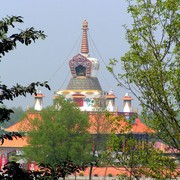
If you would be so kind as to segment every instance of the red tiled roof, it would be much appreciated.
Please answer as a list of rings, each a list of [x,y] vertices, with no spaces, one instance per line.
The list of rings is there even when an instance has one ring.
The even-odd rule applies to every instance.
[[[155,131],[153,130],[141,122],[142,121],[138,118],[135,119],[135,123],[131,125],[126,121],[123,118],[119,120],[118,125],[120,126],[117,128],[115,128],[113,124],[112,126],[109,121],[107,119],[105,114],[90,113],[89,115],[90,125],[89,131],[91,134],[102,133],[110,133],[114,127],[116,133],[122,133],[122,132],[126,133],[130,132],[135,133],[152,133]],[[116,116],[115,114],[114,116]]]
[[[155,142],[154,147],[160,150],[165,153],[179,153],[179,151],[178,150],[167,145],[161,142]]]
[[[5,129],[5,131],[10,132],[26,132],[30,130],[31,128],[31,121],[35,119],[35,118],[39,118],[40,120],[40,114],[38,113],[27,113],[26,117],[20,121],[13,125]]]
[[[132,126],[131,132],[134,133],[154,133],[155,131],[150,128],[144,124],[143,124],[139,118],[137,118],[136,117],[135,122]]]
[[[5,139],[4,142],[0,147],[3,148],[1,147],[5,148],[9,147],[14,148],[12,147],[16,148],[19,147],[17,148],[23,147],[28,145],[27,141],[27,137],[17,138],[17,140],[14,136],[13,139],[14,140],[9,140]]]
[[[129,96],[125,96],[124,95],[123,100],[132,100],[134,99]]]
[[[37,94],[33,97],[46,97],[42,94]]]
[[[109,175],[107,174],[112,174],[112,176],[123,175],[128,175],[128,173],[126,169],[122,167],[93,167],[92,174],[92,176],[96,175],[100,176],[104,176],[105,177]],[[83,171],[79,172],[82,173],[85,175],[83,176],[89,176],[90,169],[89,167],[87,168]]]
[[[93,167],[92,172],[92,176],[98,175],[96,176],[100,177],[104,177],[104,179],[109,175],[111,174],[113,176],[112,179],[116,179],[115,176],[121,175],[130,176],[130,171],[131,171],[129,167],[129,169],[122,167],[114,167],[110,166],[112,167]],[[90,176],[89,175],[90,169],[89,167],[87,168],[83,171],[79,172],[81,173],[86,177]],[[178,173],[180,172],[180,168],[178,167],[176,167],[176,172],[174,173]],[[145,176],[142,176],[142,180],[144,177]],[[79,173],[75,174],[78,175],[79,175]],[[141,167],[140,168],[141,170]]]
[[[110,129],[111,130],[105,114],[99,113],[89,113],[89,120],[90,126],[88,130],[91,134],[104,133],[110,133]]]
[[[91,134],[100,133],[110,133],[113,127],[110,123],[106,117],[105,113],[89,113],[89,117],[90,125],[89,131]],[[27,113],[27,116],[21,121],[5,129],[5,131],[12,132],[26,132],[30,130],[31,128],[31,121],[36,118],[39,118],[40,120],[40,114],[38,113]],[[131,129],[130,131],[133,133],[153,133],[154,131],[150,128],[144,124],[143,124],[139,118],[136,118],[134,124],[132,124]],[[119,132],[117,128],[117,133],[120,133],[121,128],[123,128],[129,124],[123,120],[120,121],[121,125],[119,130]]]
[[[118,134],[123,132],[126,133],[130,132],[135,133],[153,133],[154,131],[147,126],[141,122],[139,118],[136,118],[135,123],[131,125],[129,125],[124,119],[120,120],[118,125],[120,125],[117,129],[114,125],[110,124],[109,120],[106,117],[105,113],[89,113],[90,128],[88,129],[91,134],[95,134],[100,133],[102,134],[111,133],[112,129],[115,129],[115,132],[118,133]],[[39,113],[27,113],[27,116],[21,121],[5,129],[6,131],[11,132],[26,132],[30,130],[32,126],[31,125],[31,121],[36,118],[42,119],[41,118]],[[5,141],[2,147],[22,147],[26,145],[27,145],[27,138],[19,139],[20,138],[16,139],[15,139],[12,141],[5,140]],[[127,129],[126,126],[129,126]]]
[[[110,94],[106,95],[107,100],[109,98],[118,98],[113,94]]]

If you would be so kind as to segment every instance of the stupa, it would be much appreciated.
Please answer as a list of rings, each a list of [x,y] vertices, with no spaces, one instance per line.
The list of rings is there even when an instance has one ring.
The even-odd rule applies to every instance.
[[[81,51],[71,59],[69,61],[69,66],[71,73],[72,76],[65,90],[60,90],[56,92],[56,96],[59,95],[63,95],[65,98],[75,102],[80,108],[80,110],[85,111],[95,111],[100,108],[102,108],[106,109],[111,112],[115,111],[115,100],[116,96],[115,96],[113,91],[111,89],[109,93],[107,92],[102,90],[101,86],[97,77],[98,72],[100,64],[98,60],[98,59],[89,56],[88,38],[87,34],[88,28],[88,22],[84,19],[82,28],[83,32],[82,37]]]

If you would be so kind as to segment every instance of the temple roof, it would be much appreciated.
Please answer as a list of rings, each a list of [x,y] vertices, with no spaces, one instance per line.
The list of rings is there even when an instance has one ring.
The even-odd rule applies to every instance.
[[[23,138],[16,137],[18,138],[13,137],[13,140],[10,140],[4,139],[4,142],[1,146],[1,148],[20,148],[28,145],[27,141],[27,137],[21,137]]]
[[[89,116],[90,123],[91,125],[89,129],[89,132],[92,134],[97,134],[97,128],[99,132],[99,133],[106,134],[108,134],[112,132],[112,128],[115,129],[115,133],[120,134],[123,132],[125,133],[142,134],[150,133],[154,133],[155,131],[150,128],[144,124],[143,124],[139,118],[135,118],[135,123],[131,124],[131,125],[124,119],[120,120],[119,123],[121,124],[117,125],[119,127],[114,127],[114,125],[111,125],[107,119],[105,114],[101,114],[99,115],[96,113],[90,113]],[[118,115],[114,114],[114,118],[115,117]]]
[[[26,132],[30,130],[32,126],[31,127],[31,122],[36,118],[41,119],[40,114],[38,113],[27,113],[27,116],[22,120],[13,125],[8,128],[5,129],[5,131],[12,132]],[[95,133],[96,125],[95,126],[97,117],[100,124],[100,125],[99,129],[101,126],[105,126],[103,128],[106,126],[103,133],[110,133],[111,131],[111,127],[108,122],[106,117],[105,113],[99,114],[96,112],[92,112],[90,113],[89,114],[89,120],[91,125],[89,129],[89,132],[93,134]],[[139,118],[135,118],[135,122],[133,123],[131,127],[130,132],[135,133],[154,133],[154,130],[153,130],[143,123],[141,121]],[[121,125],[122,127],[127,125],[128,124],[124,121],[121,121]],[[114,113],[112,115],[114,114],[114,116],[118,116],[117,113]]]
[[[85,78],[83,77],[80,77],[76,78],[71,78],[67,87],[66,90],[97,90],[102,91],[101,85],[100,84],[98,78],[94,77]]]
[[[5,131],[10,132],[26,132],[30,130],[31,128],[31,121],[35,119],[36,118],[40,119],[40,115],[37,111],[37,113],[30,113],[28,112],[26,116],[21,120],[13,125],[7,128],[5,128]]]
[[[96,112],[93,112],[89,113],[89,120],[91,125],[88,130],[91,134],[98,134],[96,133],[104,134],[108,134],[112,132],[112,128],[114,128],[109,124],[107,119],[105,113],[99,114]],[[39,113],[28,113],[26,117],[21,121],[8,128],[4,129],[7,131],[12,132],[12,131],[17,132],[20,130],[21,131],[26,132],[30,130],[32,126],[31,125],[32,120],[36,118],[37,118],[41,119]],[[154,131],[150,128],[144,124],[143,124],[139,118],[136,118],[135,121],[136,122],[132,124],[131,127],[126,133],[130,132],[136,134],[154,133]],[[0,147],[22,147],[28,145],[27,138],[28,137],[25,137],[21,138],[16,138],[18,139],[13,138],[13,140],[5,140],[3,145]],[[128,125],[126,121],[121,121],[121,125],[120,127],[116,129],[117,133],[120,133],[122,129],[120,128],[123,128]],[[114,115],[117,116],[119,116],[115,113]]]
[[[143,123],[141,121],[138,117],[137,119],[136,117],[135,122],[132,126],[132,130],[131,128],[132,133],[153,133],[156,132],[149,127]]]

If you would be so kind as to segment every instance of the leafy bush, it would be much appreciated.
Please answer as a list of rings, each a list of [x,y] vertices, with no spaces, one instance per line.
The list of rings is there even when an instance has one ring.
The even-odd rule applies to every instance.
[[[85,175],[81,172],[80,174],[79,172],[79,176],[83,176]]]

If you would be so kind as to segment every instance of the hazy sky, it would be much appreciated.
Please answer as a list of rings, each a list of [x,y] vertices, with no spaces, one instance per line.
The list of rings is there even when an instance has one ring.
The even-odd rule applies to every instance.
[[[31,82],[42,81],[49,80],[49,84],[52,90],[48,92],[45,88],[41,88],[42,93],[46,96],[44,99],[44,106],[51,105],[54,92],[60,89],[65,89],[69,80],[71,75],[67,76],[69,72],[68,62],[70,58],[79,53],[82,34],[82,22],[86,19],[89,25],[89,32],[90,36],[89,42],[90,56],[98,58],[100,62],[100,69],[98,75],[99,80],[103,89],[104,90],[108,91],[112,88],[118,98],[116,100],[119,110],[122,110],[122,98],[126,92],[123,88],[117,87],[117,83],[110,73],[106,69],[104,62],[108,64],[110,58],[120,59],[128,49],[128,45],[125,39],[125,31],[122,25],[126,24],[130,26],[131,22],[130,16],[127,12],[127,4],[125,0],[52,0],[31,0],[27,1],[21,0],[12,1],[8,0],[1,0],[0,15],[1,19],[9,15],[16,15],[24,17],[24,24],[15,26],[20,29],[25,29],[29,27],[34,27],[38,30],[43,30],[48,37],[44,40],[39,40],[35,43],[27,47],[19,44],[16,49],[5,55],[0,64],[0,80],[3,83],[8,85],[9,87],[18,83],[22,85],[27,85]],[[21,106],[25,108],[28,106],[33,107],[33,96],[29,96],[26,98],[18,98],[13,101],[5,102],[9,106]],[[135,102],[134,102],[135,109],[137,106]]]

